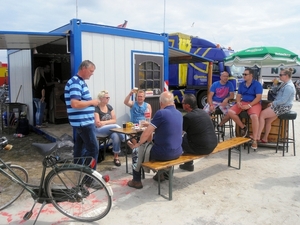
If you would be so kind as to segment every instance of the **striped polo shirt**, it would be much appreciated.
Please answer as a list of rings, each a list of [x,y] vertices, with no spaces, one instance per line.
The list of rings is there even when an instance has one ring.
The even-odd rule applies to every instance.
[[[88,89],[87,85],[83,79],[77,75],[75,75],[68,81],[65,87],[64,98],[65,96],[65,101],[67,108],[68,118],[71,125],[71,126],[76,127],[85,126],[87,125],[94,124],[94,115],[95,107],[92,105],[85,108],[80,109],[76,109],[71,107],[71,99],[76,99],[81,101],[85,101],[92,100],[92,98]]]

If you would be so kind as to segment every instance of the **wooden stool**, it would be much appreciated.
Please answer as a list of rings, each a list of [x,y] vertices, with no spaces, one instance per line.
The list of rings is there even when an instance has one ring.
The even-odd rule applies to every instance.
[[[97,139],[99,143],[99,150],[98,161],[100,162],[104,160],[105,160],[106,150],[106,145],[107,145],[110,138],[109,136],[105,137],[97,137]],[[100,147],[103,143],[103,151],[100,151]]]
[[[297,113],[293,111],[291,111],[289,112],[279,116],[278,118],[280,119],[278,134],[277,140],[276,153],[277,153],[280,142],[281,143],[283,147],[283,155],[284,157],[285,149],[286,147],[286,152],[288,152],[289,143],[293,143],[294,152],[294,156],[296,156],[295,140],[294,121],[296,119],[297,115]],[[289,134],[289,121],[292,121],[292,136],[290,139]],[[280,137],[280,134],[283,133],[282,137]]]

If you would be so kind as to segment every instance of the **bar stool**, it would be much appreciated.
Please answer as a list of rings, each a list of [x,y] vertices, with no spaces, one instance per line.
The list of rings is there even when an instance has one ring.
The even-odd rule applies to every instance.
[[[244,118],[245,122],[244,123],[247,128],[248,132],[247,137],[249,137],[250,127],[250,117],[247,112],[248,111],[242,111],[239,115],[239,117],[242,121]],[[247,144],[248,155],[250,152],[250,142],[248,142],[244,144],[244,150],[246,147]]]
[[[222,127],[222,131],[221,132],[219,131],[217,132],[221,133],[223,141],[224,141],[224,137],[226,133],[226,128],[229,128],[229,134],[231,139],[234,136],[233,125],[232,119],[229,119],[229,121],[225,123]],[[222,111],[221,111],[219,107],[216,108],[214,113],[212,113],[212,116],[216,117],[214,119],[216,126],[221,122],[224,115]],[[220,135],[219,133],[218,135]]]
[[[106,151],[106,147],[110,138],[109,136],[105,137],[97,137],[97,139],[99,143],[99,149],[98,162],[100,162],[104,160],[105,160]],[[100,150],[100,146],[103,145],[103,151]]]
[[[224,140],[224,134],[225,136],[224,132],[223,127],[221,131],[217,129],[218,125],[222,118],[223,113],[222,112],[219,108],[216,108],[214,112],[211,115],[214,125],[215,129],[215,132],[217,136],[218,140],[219,143],[220,141],[220,137],[221,135],[223,142]]]
[[[283,157],[285,153],[285,149],[286,147],[286,152],[288,152],[289,143],[293,143],[294,152],[294,156],[296,156],[295,139],[294,122],[295,118],[296,120],[297,114],[295,111],[291,111],[289,112],[279,116],[278,118],[280,119],[278,134],[277,139],[276,153],[277,153],[279,146],[279,144],[282,144],[283,148]],[[292,137],[289,137],[289,121],[292,121]],[[283,133],[283,137],[280,137],[280,134]]]

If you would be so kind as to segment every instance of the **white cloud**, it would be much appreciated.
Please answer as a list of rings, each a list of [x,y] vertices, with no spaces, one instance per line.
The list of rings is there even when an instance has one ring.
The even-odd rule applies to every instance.
[[[299,11],[300,7],[300,2],[297,0],[288,0],[284,1],[276,0],[254,0],[250,1],[230,0],[225,1],[215,0],[206,1],[192,0],[165,0],[166,6],[164,11],[164,0],[89,0],[63,0],[41,1],[33,0],[27,1],[11,0],[2,2],[0,10],[1,17],[0,30],[25,31],[43,31],[47,32],[66,24],[72,19],[76,17],[76,1],[78,4],[78,18],[85,22],[96,23],[114,26],[123,23],[124,19],[128,21],[128,28],[152,32],[161,33],[165,31],[167,33],[180,32],[203,38],[215,43],[219,43],[224,46],[229,46],[236,50],[240,50],[248,47],[266,45],[281,46],[300,54],[300,48],[298,42],[298,38],[300,35],[300,15]],[[3,60],[0,52],[0,61]]]

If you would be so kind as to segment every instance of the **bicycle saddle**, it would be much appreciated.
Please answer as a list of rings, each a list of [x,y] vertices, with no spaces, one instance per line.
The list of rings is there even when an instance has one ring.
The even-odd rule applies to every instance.
[[[56,150],[57,143],[55,142],[53,143],[32,143],[32,147],[33,146],[37,147],[38,153],[45,157],[45,156],[49,155],[54,151]]]

